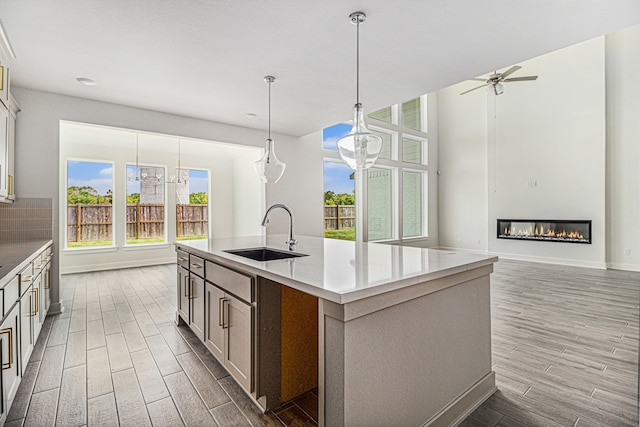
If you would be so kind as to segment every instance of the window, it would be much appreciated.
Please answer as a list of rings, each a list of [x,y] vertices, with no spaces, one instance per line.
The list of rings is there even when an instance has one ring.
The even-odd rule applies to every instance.
[[[175,182],[176,200],[176,240],[188,240],[207,239],[209,235],[208,230],[209,204],[208,206],[209,192],[209,174],[207,170],[184,169],[176,169],[176,175],[171,178],[171,182]]]
[[[376,164],[366,172],[364,201],[366,216],[365,238],[369,241],[398,241],[426,237],[428,233],[427,220],[428,205],[427,182],[429,170],[428,159],[428,136],[426,132],[426,95],[376,111],[368,115],[370,131],[383,139],[383,146]],[[352,180],[354,172],[342,163],[335,146],[337,140],[351,129],[351,125],[339,124],[323,130],[323,142],[325,161],[325,237],[331,237],[336,223],[336,218],[344,218],[345,214],[342,210],[336,213],[327,206],[328,192],[337,193],[331,186],[337,169],[343,168],[342,177],[350,176]],[[353,191],[353,179],[349,188]]]
[[[67,221],[66,248],[100,247],[113,246],[113,211],[112,207],[113,195],[113,164],[105,162],[67,160]]]
[[[353,171],[345,164],[337,160],[333,161],[324,161],[324,233],[325,237],[346,240],[355,240],[355,200]]]
[[[141,165],[136,169],[135,165],[128,164],[127,172],[126,237],[126,245],[161,243],[166,242],[165,223],[165,168],[161,167]]]

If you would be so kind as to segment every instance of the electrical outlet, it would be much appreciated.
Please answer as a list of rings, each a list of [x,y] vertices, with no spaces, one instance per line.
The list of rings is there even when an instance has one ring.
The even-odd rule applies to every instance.
[[[631,250],[630,248],[626,248],[625,250],[624,248],[624,255],[629,256],[631,255]]]

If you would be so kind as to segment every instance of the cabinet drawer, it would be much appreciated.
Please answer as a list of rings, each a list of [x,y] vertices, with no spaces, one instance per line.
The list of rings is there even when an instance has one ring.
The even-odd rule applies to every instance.
[[[188,269],[189,267],[189,254],[186,252],[179,250],[177,250],[177,264],[181,266]]]
[[[205,277],[205,264],[204,259],[201,258],[191,254],[190,257],[189,268],[190,272],[195,274],[203,278]]]
[[[3,317],[8,313],[12,306],[19,298],[20,292],[19,294],[20,276],[16,275],[3,289]]]
[[[234,295],[248,302],[254,302],[252,289],[253,287],[253,278],[234,271],[209,261],[206,261],[206,279],[212,283]]]
[[[20,281],[20,295],[24,294],[24,293],[31,284],[33,280],[34,274],[33,263],[29,263],[28,266],[19,273]]]

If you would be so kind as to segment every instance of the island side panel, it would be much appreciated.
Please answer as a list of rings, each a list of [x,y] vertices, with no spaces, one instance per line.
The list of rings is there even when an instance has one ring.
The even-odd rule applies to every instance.
[[[490,294],[488,273],[471,279],[468,274],[458,274],[442,279],[454,284],[434,292],[424,291],[438,284],[426,282],[415,287],[418,297],[345,320],[344,312],[350,312],[349,307],[322,301],[320,313],[323,317],[321,368],[321,409],[325,425],[370,425],[373,419],[377,425],[446,425],[471,410],[496,390],[491,364]],[[384,299],[385,295],[374,297]]]

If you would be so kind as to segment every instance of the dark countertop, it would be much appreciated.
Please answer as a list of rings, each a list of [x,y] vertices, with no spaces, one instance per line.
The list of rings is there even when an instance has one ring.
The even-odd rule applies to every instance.
[[[27,241],[14,241],[0,242],[0,287],[4,286],[7,281],[10,280],[26,266],[33,256],[45,249],[48,245],[52,243],[52,240],[29,240]]]

